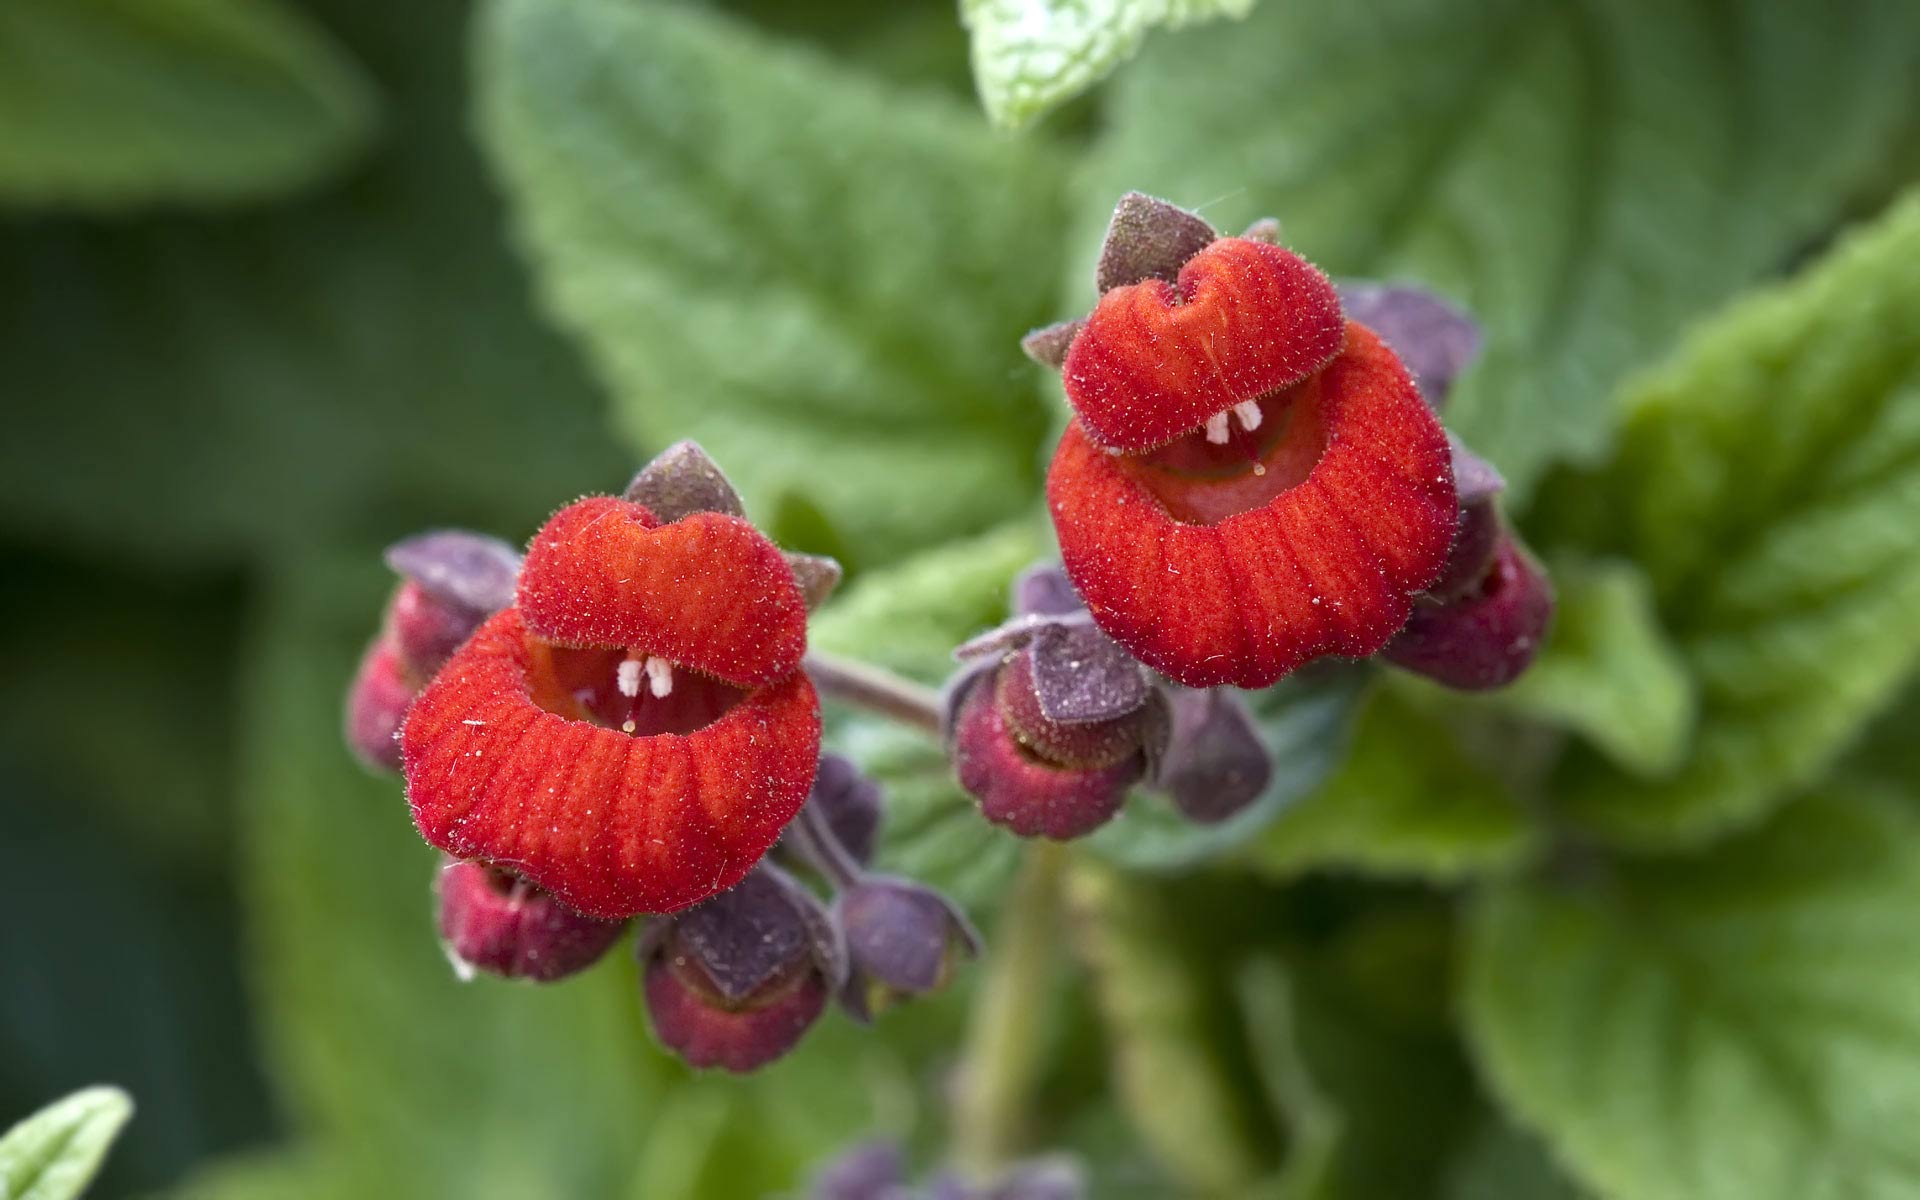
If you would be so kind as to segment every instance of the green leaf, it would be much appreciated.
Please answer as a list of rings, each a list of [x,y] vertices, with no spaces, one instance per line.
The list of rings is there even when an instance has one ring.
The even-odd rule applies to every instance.
[[[1337,1195],[1337,1159],[1344,1118],[1337,1103],[1318,1085],[1302,1052],[1296,999],[1284,966],[1274,959],[1260,959],[1249,963],[1237,974],[1236,989],[1258,1069],[1270,1103],[1288,1131],[1288,1150],[1282,1168],[1259,1194],[1278,1200],[1304,1200]]]
[[[1461,301],[1487,328],[1487,354],[1457,387],[1448,420],[1523,493],[1553,459],[1602,457],[1615,414],[1604,401],[1624,374],[1675,341],[1686,322],[1773,268],[1832,220],[1884,167],[1884,154],[1916,102],[1910,49],[1920,34],[1920,8],[1895,0],[1812,6],[1761,0],[1619,0],[1545,5],[1522,0],[1362,0],[1346,3],[1264,3],[1248,21],[1157,40],[1112,85],[1106,136],[1084,181],[1081,235],[1087,262],[1116,197],[1135,188],[1193,206],[1230,231],[1267,214],[1281,218],[1290,243],[1336,274],[1411,278]],[[1085,309],[1087,273],[1074,270],[1070,307]]]
[[[1368,674],[1362,667],[1303,673],[1247,698],[1263,744],[1271,756],[1273,775],[1268,787],[1255,801],[1226,821],[1210,825],[1195,824],[1181,815],[1166,798],[1138,788],[1121,815],[1084,842],[1096,853],[1122,865],[1149,870],[1183,870],[1244,845],[1319,787],[1342,761],[1348,729],[1360,704]]]
[[[113,1087],[93,1087],[74,1093],[21,1121],[0,1137],[0,1196],[10,1200],[66,1200],[81,1195],[96,1173],[118,1133],[133,1114],[133,1102],[125,1092]]]
[[[978,536],[950,542],[857,578],[810,621],[809,646],[829,653],[858,658],[933,685],[943,682],[957,667],[951,651],[963,641],[1003,621],[1008,616],[1009,590],[1013,577],[1044,554],[1045,548],[1037,523],[1020,520]]]
[[[0,177],[0,203],[116,207],[161,201],[203,202],[253,198],[303,186],[341,167],[369,141],[374,122],[373,92],[356,64],[298,9],[270,0],[13,0],[0,10]]]
[[[1015,129],[1099,82],[1136,53],[1147,32],[1156,25],[1171,28],[1222,17],[1245,17],[1254,0],[962,0],[960,17],[971,33],[973,70],[981,101],[996,125]]]
[[[323,0],[326,24],[377,73],[390,106],[389,132],[354,182],[298,205],[253,211],[222,221],[166,215],[119,223],[42,219],[0,231],[0,359],[7,363],[6,436],[0,438],[0,525],[22,542],[170,566],[250,563],[343,538],[392,540],[431,522],[475,526],[518,540],[567,497],[623,484],[634,464],[608,437],[600,402],[562,341],[535,321],[523,277],[500,235],[502,217],[471,144],[464,92],[463,0]]]
[[[669,5],[640,7],[614,0],[496,0],[488,6],[480,53],[483,129],[514,200],[552,310],[585,344],[616,394],[622,425],[642,444],[691,435],[732,472],[755,510],[776,511],[785,495],[801,495],[827,517],[859,567],[974,529],[1023,509],[1038,492],[1038,453],[1047,415],[1016,343],[1021,332],[1046,318],[1059,260],[1062,171],[1038,148],[993,137],[946,99],[879,84],[716,16]]]
[[[1605,834],[1641,846],[1695,840],[1757,818],[1794,789],[1808,785],[1900,686],[1920,659],[1920,276],[1908,267],[1920,253],[1920,194],[1854,236],[1800,279],[1745,301],[1698,332],[1675,359],[1643,379],[1629,392],[1619,457],[1605,472],[1556,480],[1550,509],[1564,510],[1567,521],[1547,527],[1638,558],[1652,583],[1661,622],[1700,685],[1700,718],[1684,764],[1670,779],[1648,785],[1577,754],[1560,777],[1568,812]],[[1585,532],[1575,529],[1582,508],[1592,515]]]
[[[1491,697],[1498,706],[1564,727],[1584,737],[1624,770],[1643,777],[1673,773],[1684,762],[1694,725],[1698,697],[1686,663],[1665,636],[1645,574],[1629,562],[1555,563],[1552,574],[1558,605],[1550,635],[1537,660],[1515,684]]]
[[[1501,1119],[1489,1119],[1471,1140],[1449,1174],[1444,1200],[1580,1200],[1585,1195],[1552,1161],[1538,1141]]]
[[[1920,946],[1910,916],[1920,905],[1920,832],[1911,816],[1864,794],[1803,800],[1772,824],[1696,858],[1631,865],[1576,885],[1516,884],[1491,892],[1474,914],[1463,987],[1467,1027],[1488,1080],[1518,1118],[1538,1130],[1567,1165],[1602,1194],[1638,1200],[1806,1200],[1834,1197],[1908,1197],[1920,1190],[1920,1154],[1911,1135],[1920,1103]]]
[[[1374,875],[1453,879],[1507,866],[1519,860],[1534,846],[1538,836],[1507,783],[1460,746],[1453,731],[1394,691],[1382,687],[1367,701],[1341,765],[1324,784],[1286,811],[1246,850],[1243,861],[1265,875],[1283,880],[1313,869],[1349,870]]]
[[[850,756],[885,789],[885,813],[876,854],[877,869],[922,881],[947,893],[975,916],[983,915],[999,902],[1019,862],[1023,840],[983,819],[972,798],[959,788],[943,746],[930,736],[878,719],[860,719],[842,724],[829,732],[828,745]]]

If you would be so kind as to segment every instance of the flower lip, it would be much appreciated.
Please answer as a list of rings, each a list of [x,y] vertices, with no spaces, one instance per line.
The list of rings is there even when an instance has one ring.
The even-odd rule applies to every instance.
[[[1078,422],[1068,425],[1049,471],[1047,495],[1067,572],[1100,627],[1147,666],[1188,687],[1265,687],[1314,657],[1331,654],[1362,658],[1375,653],[1406,623],[1414,596],[1440,576],[1459,514],[1445,433],[1398,361],[1373,333],[1350,324],[1342,353],[1318,373],[1312,385],[1325,431],[1325,444],[1305,479],[1271,496],[1238,497],[1229,513],[1209,522],[1185,522],[1141,476],[1156,464],[1101,451]],[[1214,485],[1186,483],[1186,494]]]
[[[1312,375],[1340,352],[1345,332],[1338,297],[1330,281],[1307,261],[1281,247],[1241,238],[1224,238],[1207,245],[1181,267],[1175,284],[1155,277],[1107,291],[1068,349],[1062,369],[1067,395],[1089,437],[1105,448],[1123,453],[1146,452],[1213,424],[1213,432],[1223,435],[1222,414],[1250,426],[1260,401]]]
[[[806,602],[791,566],[775,545],[743,518],[700,510],[664,525],[642,504],[602,495],[577,501],[558,512],[533,539],[520,577],[518,599],[528,627],[548,642],[567,647],[617,648],[689,668],[747,689],[771,683],[797,670],[805,649]]]
[[[819,752],[819,705],[803,672],[734,697],[723,710],[689,733],[666,730],[641,737],[549,709],[535,699],[537,638],[530,638],[520,610],[512,606],[488,620],[414,701],[401,735],[409,801],[416,825],[429,843],[455,856],[505,865],[585,915],[609,919],[681,909],[736,883],[763,856],[806,798]]]
[[[1197,430],[1159,448],[1137,456],[1117,456],[1115,462],[1158,498],[1170,517],[1185,524],[1209,525],[1250,509],[1259,508],[1309,478],[1328,446],[1328,432],[1318,375],[1251,403],[1260,415],[1250,427],[1235,408],[1232,426],[1223,438],[1206,429]]]

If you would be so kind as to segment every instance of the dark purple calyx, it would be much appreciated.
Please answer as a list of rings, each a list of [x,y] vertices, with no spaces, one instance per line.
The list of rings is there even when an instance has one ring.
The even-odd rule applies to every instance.
[[[1479,325],[1463,311],[1430,292],[1415,287],[1351,280],[1336,285],[1346,317],[1367,326],[1379,335],[1407,367],[1424,399],[1437,411],[1443,407],[1453,383],[1478,356],[1483,340]]]

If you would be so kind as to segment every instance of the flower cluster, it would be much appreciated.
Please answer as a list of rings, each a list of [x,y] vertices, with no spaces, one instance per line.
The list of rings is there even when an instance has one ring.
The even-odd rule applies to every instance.
[[[1073,413],[1048,470],[1047,497],[1063,565],[1035,565],[1014,582],[1008,621],[958,647],[959,668],[939,695],[807,654],[808,614],[840,580],[832,560],[782,551],[746,518],[734,488],[696,445],[681,442],[652,461],[620,495],[591,495],[560,508],[519,555],[498,540],[460,532],[429,533],[394,546],[387,559],[402,579],[348,694],[346,740],[370,767],[401,770],[418,832],[445,856],[436,887],[441,941],[459,972],[550,982],[592,965],[639,919],[644,1001],[660,1041],[694,1066],[749,1071],[784,1053],[833,1005],[863,1023],[899,1000],[938,991],[981,945],[965,915],[934,889],[871,870],[883,810],[879,786],[823,747],[819,686],[943,734],[958,782],[988,820],[1026,838],[1077,839],[1113,819],[1133,790],[1155,792],[1192,823],[1225,823],[1267,794],[1275,764],[1238,689],[1264,688],[1321,657],[1374,657],[1458,689],[1501,687],[1528,666],[1553,610],[1551,587],[1499,510],[1500,474],[1445,431],[1438,416],[1449,386],[1477,351],[1477,330],[1461,315],[1413,289],[1334,283],[1278,242],[1271,222],[1224,238],[1193,214],[1137,194],[1120,201],[1099,261],[1093,313],[1028,335],[1027,352],[1061,370]],[[981,1195],[1070,1195],[1047,1175]],[[896,1170],[884,1194],[912,1194]]]

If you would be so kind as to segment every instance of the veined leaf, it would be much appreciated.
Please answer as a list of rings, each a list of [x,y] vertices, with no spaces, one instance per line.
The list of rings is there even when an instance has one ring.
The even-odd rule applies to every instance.
[[[1582,885],[1512,884],[1486,897],[1474,917],[1463,990],[1467,1024],[1486,1076],[1507,1105],[1600,1194],[1632,1200],[1817,1200],[1908,1197],[1920,1190],[1920,1154],[1912,1135],[1920,1100],[1920,943],[1912,936],[1911,915],[1920,905],[1920,832],[1910,815],[1865,795],[1804,800],[1767,827],[1700,856],[1630,866]]]
[[[18,1123],[0,1137],[0,1196],[8,1200],[70,1200],[81,1195],[100,1167],[115,1137],[133,1113],[133,1102],[124,1091],[110,1087],[95,1087],[76,1092]]]

